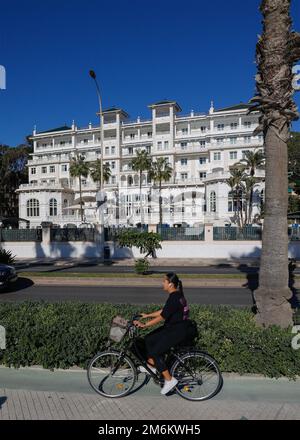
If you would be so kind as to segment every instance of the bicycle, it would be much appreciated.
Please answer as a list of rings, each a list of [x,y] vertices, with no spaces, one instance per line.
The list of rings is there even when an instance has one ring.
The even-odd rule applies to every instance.
[[[123,349],[117,350],[111,347],[111,342],[108,343],[105,351],[96,354],[89,363],[87,373],[89,383],[94,390],[102,396],[110,398],[118,398],[123,397],[129,394],[137,381],[139,373],[138,368],[141,364],[147,371],[156,384],[162,386],[165,381],[159,372],[155,373],[148,368],[146,360],[142,354],[137,342],[142,340],[137,337],[138,329],[132,322],[136,320],[142,315],[136,315],[124,325],[120,332],[117,342],[119,342],[128,336],[128,340]],[[171,348],[167,354],[167,364],[171,375],[177,378],[178,384],[174,389],[180,396],[188,400],[197,401],[202,401],[210,399],[218,393],[222,387],[223,381],[221,373],[216,360],[208,354],[195,348],[193,345],[180,345]]]

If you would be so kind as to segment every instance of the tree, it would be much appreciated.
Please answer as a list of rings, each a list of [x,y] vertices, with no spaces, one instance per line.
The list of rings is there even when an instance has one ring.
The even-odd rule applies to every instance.
[[[87,177],[89,173],[89,167],[87,163],[85,161],[85,157],[82,155],[78,155],[74,157],[73,157],[70,162],[70,168],[69,172],[71,177],[78,177],[79,181],[80,204],[80,208],[81,220],[83,223],[83,219],[82,198],[82,185],[81,178],[83,177]]]
[[[266,161],[264,226],[262,240],[262,250],[259,279],[259,286],[254,295],[256,303],[256,322],[262,326],[278,325],[282,327],[287,327],[292,324],[292,309],[289,301],[292,295],[288,285],[288,250],[287,217],[288,198],[287,145],[290,135],[290,122],[298,118],[297,108],[292,98],[293,94],[293,66],[300,58],[300,34],[291,31],[290,5],[292,0],[262,0],[260,8],[263,16],[263,34],[259,38],[256,49],[256,55],[258,71],[256,77],[257,95],[249,101],[256,104],[250,108],[250,112],[257,110],[261,111],[260,122],[253,135],[263,132]]]
[[[140,198],[140,208],[141,220],[141,224],[144,224],[144,219],[142,201],[142,172],[150,170],[151,166],[151,158],[149,154],[146,150],[137,150],[136,155],[136,156],[132,161],[132,169],[137,172],[139,172],[139,176]]]
[[[244,202],[243,200],[244,196],[244,187],[243,182],[246,178],[245,170],[244,166],[238,164],[230,168],[230,172],[231,176],[225,182],[231,187],[232,205],[233,209],[236,213],[237,217],[237,222],[239,227],[244,227],[244,216],[243,218]]]
[[[26,166],[29,155],[32,151],[31,145],[23,144],[16,147],[11,147],[3,145],[0,145],[0,217],[12,217],[19,218],[18,199],[18,194],[16,191],[22,183],[28,183],[28,171]]]
[[[150,168],[149,175],[150,179],[157,183],[158,183],[159,189],[159,223],[161,226],[162,222],[162,199],[161,195],[162,183],[164,181],[169,181],[172,175],[173,171],[172,167],[169,164],[168,160],[163,157],[161,157],[157,159],[157,161],[152,163],[151,170]]]
[[[96,161],[91,163],[90,166],[90,175],[93,181],[97,183],[98,183],[98,187],[99,189],[99,184],[101,181],[101,161],[102,160],[98,159]],[[110,168],[109,163],[103,163],[103,178],[104,182],[108,182],[111,176],[111,172]]]
[[[246,188],[247,193],[249,196],[247,195],[248,212],[246,211],[247,220],[246,223],[251,223],[252,219],[253,192],[254,187],[259,180],[254,177],[257,169],[265,169],[265,156],[261,150],[253,151],[247,151],[244,158],[239,161],[245,168],[249,173],[251,179],[247,179]],[[249,189],[249,194],[248,192]]]
[[[288,169],[290,186],[293,186],[294,191],[298,194],[300,194],[300,132],[292,132],[288,142]]]
[[[156,233],[144,231],[144,232],[137,231],[133,229],[126,229],[119,232],[117,236],[117,240],[119,244],[119,246],[124,247],[130,247],[128,248],[136,247],[140,249],[140,253],[147,253],[147,257],[150,254],[155,255],[155,249],[161,249],[161,236]]]

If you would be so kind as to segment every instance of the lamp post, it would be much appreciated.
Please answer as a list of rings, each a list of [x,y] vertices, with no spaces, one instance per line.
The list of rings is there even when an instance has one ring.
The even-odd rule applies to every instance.
[[[101,165],[100,170],[101,168],[100,190],[100,197],[98,201],[99,203],[99,207],[101,214],[101,224],[104,225],[103,216],[103,210],[101,206],[105,201],[105,195],[103,191],[104,189],[103,163],[103,123],[102,102],[99,84],[97,81],[95,72],[91,69],[89,72],[91,78],[94,80],[96,88],[98,98],[99,108],[99,116],[100,138],[101,157],[100,161]]]

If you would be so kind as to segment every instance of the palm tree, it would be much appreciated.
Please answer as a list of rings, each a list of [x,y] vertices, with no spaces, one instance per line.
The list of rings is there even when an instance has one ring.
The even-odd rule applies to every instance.
[[[239,228],[244,226],[243,210],[244,206],[243,199],[244,189],[243,182],[247,176],[244,171],[245,171],[244,166],[240,166],[236,165],[236,166],[230,168],[230,172],[231,176],[225,181],[230,187],[233,194],[233,207],[235,199],[237,203],[237,219]]]
[[[137,150],[136,152],[136,156],[132,161],[132,169],[137,172],[139,172],[139,176],[140,196],[140,204],[141,222],[142,226],[144,223],[144,216],[142,204],[142,175],[143,171],[147,171],[150,170],[151,166],[151,158],[149,154],[146,150]]]
[[[153,162],[151,168],[149,172],[149,176],[151,180],[158,183],[159,189],[159,224],[162,225],[162,199],[161,194],[162,182],[164,181],[168,181],[171,177],[173,172],[173,168],[169,165],[168,159],[167,159],[163,157],[159,157],[156,162]]]
[[[258,71],[256,77],[257,95],[250,102],[257,102],[249,111],[259,110],[261,114],[259,127],[254,131],[254,135],[263,131],[266,159],[265,196],[265,205],[264,226],[262,240],[262,250],[259,279],[259,287],[254,295],[257,309],[256,322],[263,326],[278,325],[282,327],[287,327],[292,324],[292,311],[289,301],[292,295],[288,285],[289,276],[288,271],[288,245],[287,222],[288,192],[288,179],[287,166],[288,162],[287,145],[290,135],[290,129],[291,121],[298,118],[297,108],[293,100],[293,66],[300,58],[300,34],[291,31],[291,23],[290,10],[291,0],[262,0],[260,8],[263,16],[263,32],[257,43],[256,52]]]
[[[85,157],[82,155],[78,155],[74,157],[73,157],[70,162],[70,168],[69,172],[71,177],[78,177],[79,179],[80,204],[81,221],[83,222],[83,218],[82,199],[82,186],[81,177],[87,177],[89,173],[89,169],[88,165],[85,161]]]
[[[98,183],[97,188],[98,189],[100,188],[101,178],[101,161],[102,160],[98,159],[96,161],[91,163],[90,166],[90,175],[93,181],[97,183]],[[111,172],[110,168],[109,163],[104,163],[103,166],[103,178],[104,182],[108,182],[111,176]]]
[[[245,169],[249,171],[250,177],[254,177],[257,169],[265,169],[265,157],[261,150],[257,150],[255,151],[247,151],[244,158],[240,160],[240,164],[244,165]],[[248,188],[250,189],[249,198],[248,197],[249,202],[248,206],[249,210],[247,214],[247,223],[251,223],[252,214],[253,196],[253,189],[256,182],[249,180],[248,181]],[[252,186],[250,182],[254,182]]]
[[[257,185],[258,179],[255,177],[251,176],[247,176],[243,181],[243,188],[245,195],[246,200],[245,219],[245,224],[247,224],[251,223],[252,214],[253,194],[254,187]]]

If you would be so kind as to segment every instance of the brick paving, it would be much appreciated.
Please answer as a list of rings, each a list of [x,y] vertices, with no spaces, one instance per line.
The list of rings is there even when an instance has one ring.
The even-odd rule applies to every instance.
[[[222,400],[216,398],[203,402],[190,402],[175,395],[168,397],[161,396],[133,395],[118,399],[107,399],[95,394],[46,391],[15,390],[0,388],[0,420],[154,420],[238,420],[242,419],[257,420],[300,420],[300,403],[280,403],[257,401],[243,401],[226,399]]]

